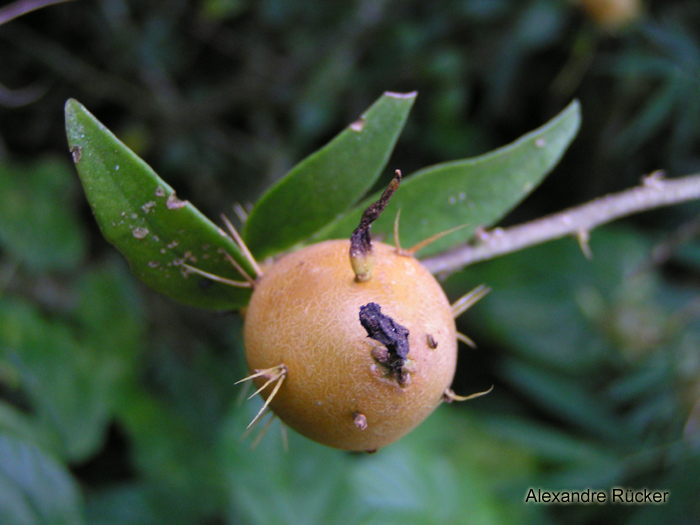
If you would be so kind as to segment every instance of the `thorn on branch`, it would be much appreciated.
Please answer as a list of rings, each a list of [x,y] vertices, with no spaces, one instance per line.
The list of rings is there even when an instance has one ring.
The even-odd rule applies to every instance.
[[[641,182],[643,186],[656,188],[661,189],[663,185],[663,181],[666,175],[663,170],[657,170],[653,172],[642,177]]]
[[[590,238],[590,234],[588,230],[582,229],[577,231],[576,236],[579,246],[587,260],[592,260],[593,256],[589,243]]]

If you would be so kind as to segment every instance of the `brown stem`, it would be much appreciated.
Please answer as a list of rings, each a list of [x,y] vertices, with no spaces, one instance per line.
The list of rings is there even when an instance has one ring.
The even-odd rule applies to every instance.
[[[700,198],[700,174],[674,179],[664,179],[661,172],[656,172],[644,178],[641,185],[618,193],[604,196],[582,205],[526,223],[505,229],[497,228],[482,234],[475,243],[457,247],[440,255],[421,261],[433,274],[454,272],[470,264],[514,252],[541,243],[568,235],[576,235],[584,244],[588,233],[594,228],[618,218],[659,207],[680,203]]]
[[[359,224],[352,234],[351,239],[351,244],[349,252],[351,263],[357,281],[361,282],[366,281],[370,278],[374,260],[374,254],[370,232],[371,225],[380,215],[387,205],[391,197],[399,186],[402,177],[400,170],[396,170],[396,174],[388,186],[377,201],[367,207],[362,216]]]

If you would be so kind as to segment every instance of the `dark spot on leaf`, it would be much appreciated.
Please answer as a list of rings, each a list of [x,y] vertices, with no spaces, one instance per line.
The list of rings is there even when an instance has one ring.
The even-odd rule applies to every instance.
[[[169,210],[174,210],[179,209],[187,205],[188,201],[184,200],[185,201],[179,200],[176,196],[174,192],[167,198],[166,205]]]
[[[214,283],[215,282],[209,279],[203,278],[199,280],[198,285],[201,290],[206,290],[210,288],[211,288]]]
[[[80,146],[77,145],[73,145],[70,150],[73,160],[73,161],[76,165],[80,161],[82,154],[82,150]]]
[[[364,129],[366,122],[364,118],[361,118],[350,124],[350,128],[354,131],[356,132],[360,132]]]

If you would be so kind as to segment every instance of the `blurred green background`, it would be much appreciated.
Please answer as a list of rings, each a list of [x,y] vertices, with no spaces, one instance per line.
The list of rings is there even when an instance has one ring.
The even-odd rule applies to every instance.
[[[170,302],[142,286],[99,231],[80,188],[66,144],[62,107],[68,97],[77,98],[185,197],[211,217],[251,203],[294,164],[330,139],[386,90],[420,93],[386,173],[479,154],[507,143],[545,122],[574,97],[582,101],[583,127],[558,169],[504,223],[519,222],[637,184],[641,175],[662,168],[671,176],[700,172],[700,4],[696,0],[646,1],[635,18],[614,27],[587,14],[577,2],[562,0],[309,1],[279,0],[79,0],[47,8],[0,26],[0,524],[314,524],[318,523],[437,524],[687,524],[700,522],[700,223],[697,202],[649,213],[592,232],[593,261],[586,261],[573,239],[562,240],[468,268],[444,281],[451,299],[484,282],[494,291],[459,321],[460,329],[477,342],[478,349],[462,348],[454,390],[461,395],[495,386],[494,393],[467,404],[443,406],[410,436],[373,455],[355,455],[328,449],[291,434],[287,453],[274,426],[253,452],[240,435],[258,405],[238,402],[235,381],[244,375],[240,317],[233,313],[213,314]],[[609,490],[614,486],[670,490],[667,505],[525,505],[526,488]]]

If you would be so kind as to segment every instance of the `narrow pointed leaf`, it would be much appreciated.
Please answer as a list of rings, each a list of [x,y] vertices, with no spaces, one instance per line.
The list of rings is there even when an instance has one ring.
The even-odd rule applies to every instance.
[[[90,205],[104,235],[128,260],[134,273],[155,290],[183,303],[215,310],[239,308],[247,304],[251,290],[221,284],[184,271],[183,263],[222,277],[239,281],[244,280],[226,258],[223,252],[229,253],[245,269],[252,274],[252,270],[235,243],[191,204],[176,198],[174,190],[162,180],[148,165],[121,142],[78,102],[71,99],[66,103],[65,112],[68,143],[79,175]]]
[[[355,122],[349,126],[325,146],[298,164],[260,199],[249,216],[244,232],[245,241],[256,256],[262,257],[287,249],[313,234],[350,208],[370,189],[385,167],[415,99],[416,92],[406,94],[386,93],[377,101]]]
[[[421,170],[406,178],[379,219],[372,226],[372,234],[392,240],[395,215],[400,209],[400,240],[403,247],[408,248],[433,235],[462,225],[466,226],[432,244],[418,253],[423,256],[445,250],[472,237],[476,228],[491,226],[513,208],[535,188],[558,162],[578,131],[580,123],[580,110],[578,102],[574,101],[557,116],[543,126],[525,135],[509,145],[478,157],[435,165]],[[366,206],[378,197],[374,195],[315,236],[314,240],[348,237],[357,225]]]

